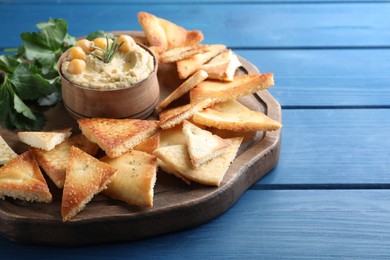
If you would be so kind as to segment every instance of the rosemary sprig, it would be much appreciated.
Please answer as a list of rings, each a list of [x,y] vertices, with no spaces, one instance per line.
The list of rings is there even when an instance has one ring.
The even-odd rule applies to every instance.
[[[122,42],[119,44],[117,44],[119,38],[115,37],[113,42],[110,46],[109,41],[109,39],[106,35],[106,45],[104,50],[101,48],[96,46],[92,46],[93,49],[98,50],[100,51],[101,55],[95,54],[97,53],[90,52],[91,55],[96,58],[104,62],[105,63],[110,63],[114,57],[117,52],[124,42]]]

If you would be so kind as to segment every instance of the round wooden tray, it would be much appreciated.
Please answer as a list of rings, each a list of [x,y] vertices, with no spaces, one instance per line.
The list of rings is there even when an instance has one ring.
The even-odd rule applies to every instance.
[[[278,162],[280,150],[281,135],[280,131],[247,133],[236,158],[231,165],[219,187],[212,187],[195,184],[188,185],[179,179],[159,170],[155,187],[154,206],[150,208],[142,208],[128,205],[119,201],[113,200],[99,194],[95,196],[77,216],[67,223],[62,223],[61,212],[61,200],[62,192],[48,179],[48,184],[53,196],[53,202],[49,204],[22,201],[9,198],[0,201],[0,231],[1,235],[13,241],[25,243],[68,246],[94,244],[119,241],[132,241],[197,226],[210,220],[221,214],[231,207],[249,187],[273,169]],[[281,107],[268,91],[261,91],[255,94],[247,96],[239,100],[251,109],[263,112],[273,119],[281,121]],[[48,120],[44,130],[52,130],[72,126],[74,133],[79,132],[76,121],[65,111],[62,103],[48,109],[44,112]],[[161,100],[182,82],[178,79],[175,65],[161,65],[158,74],[161,91]],[[16,132],[0,128],[0,134],[16,152],[21,153],[26,150],[27,146],[18,141]],[[246,73],[251,74],[259,73],[256,67],[244,59],[239,57],[243,65],[238,73],[242,74]],[[135,38],[139,36],[142,42],[142,34],[136,34]]]

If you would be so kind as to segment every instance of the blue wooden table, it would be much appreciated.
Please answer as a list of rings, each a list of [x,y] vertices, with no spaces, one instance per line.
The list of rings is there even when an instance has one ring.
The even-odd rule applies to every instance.
[[[203,30],[206,43],[223,43],[251,62],[264,72],[274,72],[276,84],[270,91],[283,107],[282,147],[279,163],[271,173],[252,186],[226,213],[199,227],[140,241],[71,248],[38,246],[17,244],[0,237],[0,259],[19,258],[64,259],[79,256],[87,259],[143,257],[148,258],[277,258],[315,258],[342,257],[370,259],[390,257],[390,6],[390,1],[348,1],[305,0],[288,1],[249,0],[242,2],[235,0],[166,1],[87,0],[1,0],[0,5],[0,51],[20,45],[19,33],[34,30],[36,23],[53,18],[63,18],[69,23],[69,34],[80,36],[96,30],[141,30],[136,18],[137,11],[146,11],[174,22],[186,28]]]

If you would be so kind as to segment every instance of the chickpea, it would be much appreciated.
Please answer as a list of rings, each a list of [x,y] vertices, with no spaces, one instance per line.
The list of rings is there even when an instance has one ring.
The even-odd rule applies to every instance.
[[[74,59],[72,60],[71,60],[68,66],[67,71],[72,74],[80,74],[85,71],[86,65],[86,64],[84,60],[80,59]]]
[[[85,60],[86,55],[82,48],[78,46],[73,46],[75,47],[71,47],[68,51],[68,56],[67,56],[69,60],[78,59]]]
[[[90,52],[92,44],[93,44],[92,42],[86,39],[82,39],[78,41],[77,41],[75,45],[76,46],[78,46],[82,48],[84,52],[84,53],[88,54]]]
[[[98,47],[104,50],[106,49],[107,45],[107,39],[105,38],[97,38],[93,40],[94,46]],[[110,38],[108,41],[109,45],[112,44],[112,40]]]
[[[123,42],[123,43],[119,49],[122,52],[129,52],[131,49],[132,43],[133,45],[133,40],[130,36],[126,35],[120,35],[120,36],[117,43],[120,44]]]

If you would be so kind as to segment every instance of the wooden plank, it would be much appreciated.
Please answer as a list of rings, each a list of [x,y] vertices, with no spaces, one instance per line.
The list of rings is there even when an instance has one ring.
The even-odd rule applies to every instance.
[[[340,110],[334,109],[327,109],[305,110],[283,110],[282,119],[283,126],[280,159],[276,168],[267,176],[256,184],[266,186],[300,184],[311,185],[322,184],[331,184],[336,187],[340,184],[346,184],[350,185],[375,184],[379,186],[390,183],[390,178],[388,170],[390,166],[389,153],[390,141],[389,137],[390,125],[389,109],[344,109]]]
[[[253,259],[265,258],[274,259],[332,258],[375,259],[388,256],[390,236],[389,232],[390,222],[388,217],[390,213],[390,192],[386,190],[353,190],[277,191],[251,191],[246,192],[241,198],[231,209],[221,216],[206,224],[193,229],[135,242],[85,247],[73,247],[69,248],[53,247],[39,247],[15,244],[0,237],[0,250],[5,258],[33,258],[45,255],[45,258],[68,259],[72,256],[87,258],[106,257],[115,258],[138,257],[149,259],[163,256],[168,259],[197,258],[197,259],[215,257],[226,259],[237,259],[243,257]]]
[[[47,21],[49,17],[56,18],[62,17],[69,22],[70,34],[78,36],[84,35],[96,30],[136,30],[140,29],[136,16],[137,11],[145,11],[150,12],[179,24],[188,29],[201,29],[205,35],[205,43],[224,43],[233,47],[283,47],[366,46],[388,46],[390,37],[390,24],[386,22],[390,3],[379,3],[368,5],[364,3],[346,4],[327,3],[319,4],[308,3],[302,4],[255,4],[251,5],[225,4],[216,4],[211,7],[207,4],[184,5],[179,4],[161,5],[151,5],[145,4],[133,5],[122,3],[106,5],[102,4],[90,5],[76,4],[62,5],[59,9],[50,4],[26,5],[1,4],[0,9],[1,13],[0,20],[1,25],[0,34],[7,39],[0,44],[1,48],[18,46],[20,42],[19,36],[21,32],[34,30],[36,22]]]
[[[363,107],[378,106],[390,106],[390,75],[386,72],[390,71],[390,49],[345,49],[341,50],[234,50],[241,56],[251,61],[261,72],[275,72],[275,87],[269,90],[283,107],[289,107],[334,106],[339,107],[358,106]]]

